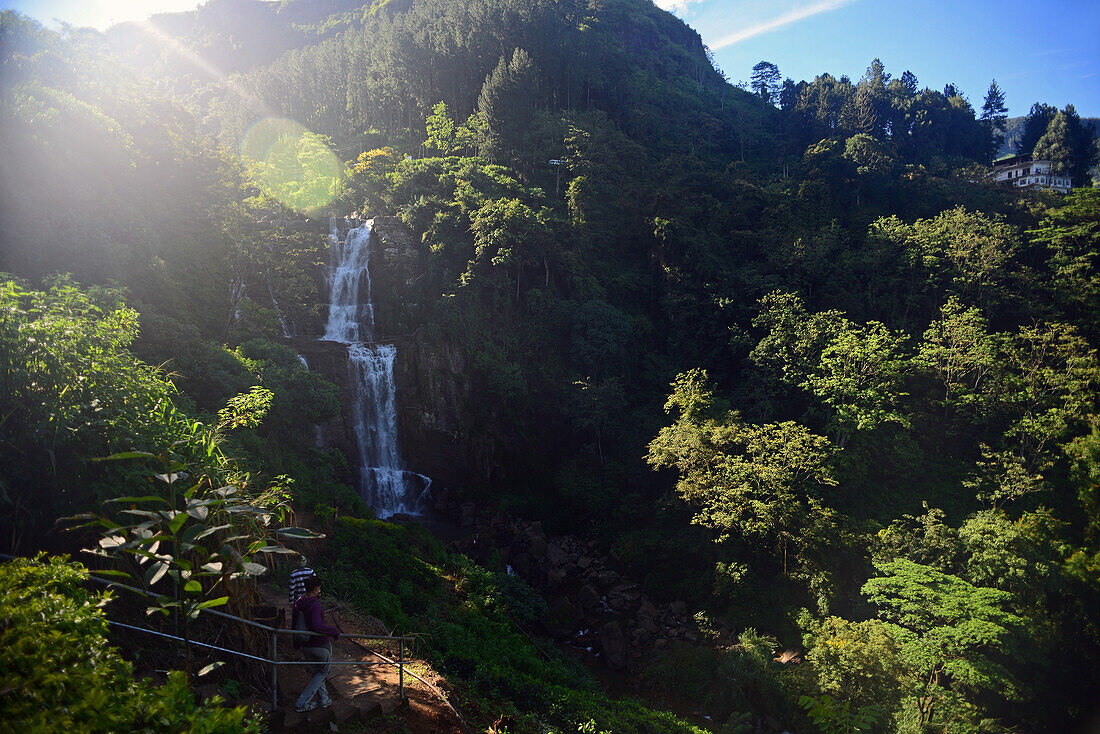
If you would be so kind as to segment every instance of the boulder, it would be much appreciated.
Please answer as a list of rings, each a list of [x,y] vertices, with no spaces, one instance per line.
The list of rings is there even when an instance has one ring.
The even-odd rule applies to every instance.
[[[616,620],[607,623],[599,629],[598,638],[600,649],[605,664],[612,670],[621,670],[626,668],[627,662],[627,640],[620,622]]]
[[[611,569],[604,569],[598,574],[597,579],[599,585],[606,588],[611,587],[618,583],[620,579],[619,575]]]
[[[598,590],[592,584],[584,584],[577,593],[577,603],[587,612],[592,612],[600,607],[601,596]]]
[[[556,588],[563,584],[566,579],[567,575],[564,570],[557,568],[551,568],[547,570],[547,584],[552,588]]]
[[[535,537],[528,537],[528,550],[532,557],[540,561],[546,559],[548,550],[548,544],[545,537],[533,536]]]
[[[559,567],[564,565],[568,559],[568,555],[564,548],[557,542],[552,542],[548,544],[546,551],[546,558],[549,563],[555,567]]]

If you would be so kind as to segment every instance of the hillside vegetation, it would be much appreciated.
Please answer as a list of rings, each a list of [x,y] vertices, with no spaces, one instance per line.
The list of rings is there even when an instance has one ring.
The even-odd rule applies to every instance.
[[[193,13],[158,16],[152,25],[192,49],[187,52],[140,27],[52,32],[9,10],[0,15],[0,220],[0,447],[0,533],[8,552],[67,551],[99,541],[58,531],[57,518],[93,511],[111,534],[156,502],[238,501],[255,509],[205,537],[196,516],[164,531],[221,569],[196,576],[180,604],[236,598],[233,584],[270,566],[290,507],[312,511],[330,537],[319,566],[343,596],[402,632],[425,632],[425,653],[459,685],[480,727],[503,721],[514,731],[691,731],[695,726],[659,710],[664,699],[709,717],[712,731],[1012,732],[1087,731],[1100,689],[1100,363],[1100,197],[1086,173],[1096,161],[1095,127],[1072,110],[1035,104],[1019,136],[1009,130],[995,83],[978,111],[958,88],[932,89],[873,60],[859,81],[825,74],[796,83],[762,62],[748,91],[729,84],[694,30],[646,0],[514,0],[266,3],[214,0]],[[539,521],[553,534],[582,535],[655,598],[691,608],[699,641],[640,655],[645,703],[609,699],[578,665],[534,647],[547,604],[523,580],[445,550],[421,530],[376,520],[353,489],[348,457],[315,444],[315,428],[340,413],[338,391],[281,342],[284,323],[317,324],[324,318],[326,243],[311,220],[357,213],[398,217],[416,255],[417,270],[382,297],[421,351],[462,355],[464,394],[453,441],[470,466],[456,467],[459,499]],[[985,174],[1006,133],[1074,178],[1072,194],[995,187]],[[139,580],[161,589],[195,569],[164,560],[161,575],[142,564]],[[777,663],[780,649],[798,651],[801,663]],[[235,543],[235,555],[198,541]]]

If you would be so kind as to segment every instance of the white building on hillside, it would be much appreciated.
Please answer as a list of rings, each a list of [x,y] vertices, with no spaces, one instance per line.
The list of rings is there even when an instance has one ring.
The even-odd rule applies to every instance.
[[[1031,156],[1025,155],[1014,155],[997,159],[993,164],[993,179],[997,182],[1004,182],[1010,185],[1021,188],[1035,186],[1051,188],[1067,194],[1072,188],[1071,180],[1068,174],[1061,174],[1052,171],[1052,163],[1048,160],[1032,160]]]

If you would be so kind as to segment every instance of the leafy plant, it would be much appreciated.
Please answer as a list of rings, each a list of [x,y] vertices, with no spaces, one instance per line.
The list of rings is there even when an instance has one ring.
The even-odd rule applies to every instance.
[[[850,702],[840,703],[827,694],[823,694],[819,697],[800,696],[798,703],[804,709],[822,734],[868,734],[872,732],[877,721],[883,714],[881,707],[874,705],[863,706],[852,712]]]
[[[133,679],[132,667],[109,643],[104,609],[111,601],[110,592],[94,593],[87,590],[88,572],[82,565],[40,555],[35,559],[17,559],[0,565],[0,644],[5,652],[0,674],[5,723],[24,732],[40,733],[64,731],[98,733],[129,731],[206,734],[260,734],[261,724],[245,717],[245,708],[223,709],[219,698],[198,706],[182,672],[171,672],[167,684],[159,687]]]
[[[113,518],[88,512],[69,519],[83,522],[76,527],[102,527],[103,536],[95,548],[86,550],[96,555],[125,561],[130,573],[112,572],[134,578],[146,589],[160,593],[147,612],[165,614],[177,610],[187,651],[187,669],[190,673],[190,622],[204,609],[224,605],[230,601],[230,582],[240,578],[260,576],[268,569],[255,561],[259,554],[292,554],[274,538],[304,539],[318,537],[314,532],[299,528],[272,528],[273,523],[283,521],[287,507],[271,494],[252,498],[235,485],[220,485],[216,471],[201,471],[194,477],[184,470],[190,468],[169,450],[157,454],[130,452],[113,455],[109,460],[144,460],[157,464],[161,470],[151,477],[165,493],[109,499],[107,504],[123,506]],[[194,423],[195,435],[207,439],[207,451],[216,464],[224,459],[217,447],[215,432]]]

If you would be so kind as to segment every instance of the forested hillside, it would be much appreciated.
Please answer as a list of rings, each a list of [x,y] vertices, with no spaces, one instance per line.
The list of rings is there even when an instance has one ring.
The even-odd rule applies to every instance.
[[[954,84],[937,90],[872,58],[862,78],[785,79],[771,62],[757,64],[748,90],[730,84],[695,31],[648,0],[422,0],[379,2],[213,0],[198,10],[107,31],[50,31],[11,11],[0,14],[0,273],[0,515],[4,552],[70,551],[88,539],[59,530],[58,517],[93,511],[129,528],[106,501],[123,496],[140,511],[152,491],[173,501],[176,471],[209,491],[232,484],[270,523],[241,530],[277,544],[276,520],[307,512],[330,537],[317,562],[344,598],[400,630],[425,632],[425,654],[458,685],[479,726],[513,731],[918,732],[1089,732],[1100,716],[1100,362],[1100,197],[1087,172],[1098,161],[1095,124],[1037,101],[1022,125],[1010,125],[996,82],[978,110]],[[637,637],[626,670],[634,701],[616,700],[551,642],[556,623],[584,605],[577,591],[548,583],[545,568],[517,578],[496,548],[472,562],[414,528],[377,520],[355,489],[356,457],[317,439],[317,427],[339,421],[341,392],[290,347],[325,332],[329,216],[391,221],[408,248],[375,261],[380,331],[419,355],[398,398],[402,435],[417,438],[411,464],[445,454],[448,466],[433,485],[477,513],[539,521],[549,537],[577,537],[654,601],[689,610],[691,637]],[[1049,159],[1078,186],[1070,195],[993,185],[988,165],[1005,143]],[[281,567],[248,542],[216,559],[227,586],[235,562]],[[190,586],[194,605],[223,593],[213,571]]]

